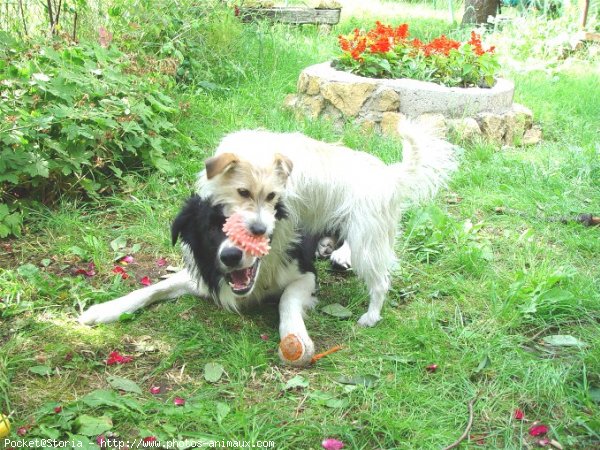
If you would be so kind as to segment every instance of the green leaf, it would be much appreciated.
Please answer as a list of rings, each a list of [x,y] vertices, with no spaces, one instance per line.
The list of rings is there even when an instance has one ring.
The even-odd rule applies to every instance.
[[[478,366],[474,371],[475,374],[479,373],[489,366],[491,366],[491,358],[490,360],[489,355],[486,354],[482,360],[480,362]]]
[[[329,407],[330,408],[343,408],[348,406],[350,402],[346,399],[335,398],[331,398],[331,399],[325,401],[325,406]]]
[[[113,425],[112,420],[108,417],[104,416],[100,417],[95,417],[87,415],[81,415],[76,419],[75,424],[79,434],[86,436],[96,437],[96,436],[105,432],[111,429]]]
[[[221,402],[217,402],[216,405],[216,410],[217,418],[218,422],[221,422],[229,413],[231,409],[227,404]]]
[[[127,392],[131,392],[139,394],[142,394],[142,390],[136,383],[128,379],[117,376],[111,376],[107,378],[108,382],[113,388]]]
[[[204,378],[209,382],[214,383],[220,380],[224,372],[224,368],[221,364],[217,363],[211,363],[206,364],[204,368]]]
[[[91,392],[84,396],[81,400],[87,405],[93,408],[104,406],[111,406],[116,407],[123,408],[121,398],[118,394],[113,391],[105,390],[96,390]]]
[[[350,310],[338,303],[335,303],[324,306],[321,310],[325,313],[334,317],[342,319],[346,319],[352,316],[352,312]]]
[[[543,344],[551,346],[560,347],[586,347],[588,344],[571,335],[550,335],[552,336],[547,336],[542,339]]]
[[[596,386],[591,386],[588,392],[591,400],[596,403],[600,405],[600,387]]]
[[[69,434],[69,440],[74,444],[72,448],[74,449],[91,450],[98,450],[98,446],[93,442],[89,442],[93,440],[88,437],[80,435],[74,434]]]
[[[23,277],[28,279],[33,277],[39,272],[39,268],[34,265],[30,263],[22,265],[17,268],[17,273]]]
[[[53,371],[50,367],[43,365],[37,365],[39,366],[34,366],[29,368],[29,371],[33,373],[41,376],[45,376],[52,375]]]
[[[355,375],[357,376],[348,377],[342,376],[338,377],[335,381],[341,384],[352,385],[361,385],[366,387],[370,387],[374,385],[378,381],[379,377],[372,375]]]
[[[133,321],[135,317],[135,313],[131,313],[127,312],[121,314],[118,319],[119,322],[128,322]]]
[[[117,252],[127,246],[127,241],[126,237],[122,236],[120,236],[110,242],[110,245],[113,250],[113,251]]]
[[[309,382],[305,378],[300,375],[297,375],[288,380],[283,389],[284,390],[288,390],[296,388],[304,388],[309,386]]]

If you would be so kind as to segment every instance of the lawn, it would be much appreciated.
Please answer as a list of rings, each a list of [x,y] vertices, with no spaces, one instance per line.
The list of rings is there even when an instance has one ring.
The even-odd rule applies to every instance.
[[[88,328],[74,321],[82,309],[141,287],[140,280],[147,275],[154,283],[171,266],[182,266],[179,250],[170,246],[169,224],[192,189],[197,172],[223,135],[236,129],[262,127],[279,131],[298,130],[321,140],[338,141],[392,161],[400,142],[363,132],[349,123],[340,133],[325,122],[298,121],[281,107],[285,96],[293,92],[300,69],[333,57],[338,35],[359,26],[369,27],[375,19],[410,24],[413,35],[424,39],[445,32],[455,36],[467,35],[442,13],[424,5],[395,7],[368,15],[359,8],[328,35],[310,27],[256,25],[238,26],[238,41],[226,71],[216,69],[213,81],[184,88],[172,86],[164,92],[179,105],[174,124],[186,144],[167,156],[174,168],[169,174],[150,170],[132,175],[120,193],[87,201],[66,196],[52,207],[32,209],[21,237],[1,240],[0,254],[0,412],[10,414],[14,441],[17,429],[28,438],[72,439],[94,449],[98,434],[123,441],[151,437],[164,441],[204,440],[273,441],[276,448],[319,449],[324,438],[338,438],[349,449],[433,449],[447,447],[461,435],[469,419],[467,404],[475,400],[473,428],[461,448],[518,449],[538,446],[528,430],[537,422],[549,426],[547,437],[567,448],[590,449],[600,445],[600,229],[562,220],[583,213],[600,213],[600,66],[597,58],[576,58],[538,71],[503,70],[516,84],[516,100],[532,109],[545,134],[542,143],[528,148],[504,148],[484,142],[464,143],[460,170],[433,203],[413,207],[402,220],[403,235],[398,241],[399,266],[379,325],[365,330],[355,324],[369,302],[365,288],[354,276],[330,272],[327,262],[319,262],[320,302],[305,322],[319,352],[340,344],[344,349],[303,370],[282,366],[277,356],[277,308],[273,303],[240,316],[220,310],[209,301],[188,297],[158,304],[117,323]],[[347,306],[354,316],[345,321],[320,311],[335,302]],[[122,254],[131,254],[134,261],[124,267],[129,279],[112,272]],[[113,350],[134,358],[130,363],[110,365],[105,363]],[[77,269],[89,270],[89,262],[96,264],[94,276],[75,275]],[[210,362],[224,369],[223,374],[211,374]],[[515,419],[515,410],[524,412],[523,420]]]

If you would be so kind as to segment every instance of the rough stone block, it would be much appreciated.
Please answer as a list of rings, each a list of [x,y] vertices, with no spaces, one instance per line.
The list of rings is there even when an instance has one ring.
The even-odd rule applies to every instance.
[[[542,129],[538,126],[534,126],[526,131],[523,137],[522,144],[525,145],[534,145],[538,143],[542,140]]]
[[[382,118],[380,125],[382,133],[393,136],[398,136],[398,126],[400,121],[406,120],[406,116],[404,114],[396,112],[384,112]]]
[[[445,118],[443,114],[426,113],[421,115],[416,119],[417,123],[421,124],[425,129],[429,131],[438,137],[445,138],[447,134],[448,130],[448,126]]]
[[[448,120],[448,126],[451,131],[457,135],[462,139],[469,140],[473,139],[482,135],[482,133],[478,123],[474,118],[467,117],[460,119],[454,119]]]
[[[374,93],[371,99],[368,103],[368,109],[382,112],[391,111],[397,111],[400,106],[400,96],[392,89],[384,88]]]
[[[370,83],[345,83],[332,82],[321,85],[321,94],[346,117],[353,117],[358,114],[362,106],[373,91],[376,85]]]

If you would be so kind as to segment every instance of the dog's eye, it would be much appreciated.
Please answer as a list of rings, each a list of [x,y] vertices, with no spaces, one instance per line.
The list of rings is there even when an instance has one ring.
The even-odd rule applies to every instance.
[[[244,198],[250,198],[251,194],[249,193],[251,192],[246,189],[241,188],[237,190],[237,191],[240,196]]]
[[[272,201],[275,197],[276,194],[273,192],[272,192],[268,194],[266,198],[267,201]]]

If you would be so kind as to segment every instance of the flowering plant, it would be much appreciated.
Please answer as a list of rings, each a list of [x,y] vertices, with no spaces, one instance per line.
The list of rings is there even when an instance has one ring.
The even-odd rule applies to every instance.
[[[464,43],[450,39],[443,35],[426,43],[419,40],[409,38],[408,24],[402,24],[395,28],[376,21],[376,27],[366,32],[356,29],[351,34],[338,37],[342,53],[334,62],[334,67],[363,76],[375,78],[408,78],[439,83],[448,86],[456,86],[467,87],[471,86],[490,87],[494,84],[494,76],[500,67],[493,48],[483,49],[480,35],[472,31],[470,40]]]

